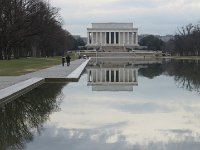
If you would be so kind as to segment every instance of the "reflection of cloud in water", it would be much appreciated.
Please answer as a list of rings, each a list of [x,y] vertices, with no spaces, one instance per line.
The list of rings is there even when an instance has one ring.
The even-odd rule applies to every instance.
[[[125,137],[121,135],[118,131],[112,130],[106,130],[96,129],[92,130],[84,129],[66,129],[62,128],[58,129],[54,127],[49,127],[46,132],[39,137],[32,143],[29,144],[27,148],[31,150],[40,149],[47,150],[60,149],[67,148],[65,149],[76,150],[100,150],[105,149],[103,150],[122,149],[131,149],[132,146],[128,144],[125,140]],[[44,143],[48,143],[48,145],[44,145]]]
[[[189,134],[192,132],[185,130],[177,130],[175,129],[168,132],[176,132],[177,134],[188,133],[187,137],[186,137],[180,141],[179,140],[179,139],[171,141],[166,142],[166,143],[157,141],[159,142],[154,141],[146,143],[137,143],[131,144],[126,141],[126,136],[122,135],[120,131],[117,131],[113,129],[101,130],[103,129],[72,129],[58,128],[50,126],[46,128],[45,132],[41,135],[34,141],[27,146],[27,149],[31,150],[40,149],[46,150],[63,149],[63,148],[73,150],[109,150],[145,150],[143,149],[150,150],[199,150],[200,144],[200,142],[197,142],[197,139],[195,139]],[[44,143],[49,143],[45,145]],[[166,132],[168,131],[163,131]]]
[[[200,118],[200,111],[199,95],[184,90],[176,87],[173,78],[164,75],[157,77],[152,80],[143,77],[139,77],[139,86],[134,88],[134,92],[92,92],[90,88],[87,87],[86,82],[87,76],[83,75],[78,83],[71,83],[62,90],[64,94],[64,99],[61,106],[61,111],[51,115],[45,131],[39,136],[34,138],[33,143],[29,143],[27,149],[51,149],[90,150],[119,150],[117,149],[129,150],[199,150],[200,144]]]
[[[180,134],[178,135],[183,134],[191,134],[193,132],[191,130],[185,129],[170,129],[172,130],[167,130],[173,133]]]
[[[128,122],[127,122],[123,121],[125,122],[112,123],[104,125],[98,128],[103,129],[114,128],[118,127],[117,128],[124,126],[128,124]]]
[[[123,111],[133,113],[147,113],[152,112],[150,113],[157,112],[171,112],[172,110],[173,109],[166,106],[167,105],[162,105],[154,103],[153,103],[147,102],[149,103],[142,103],[122,104],[118,105],[115,107]]]
[[[57,127],[69,129],[96,130],[101,129],[101,132],[112,130],[118,131],[121,137],[125,137],[126,145],[133,145],[137,145],[138,149],[144,149],[144,146],[151,150],[151,146],[155,149],[160,149],[153,146],[156,145],[161,149],[165,149],[162,147],[168,147],[170,144],[183,141],[190,143],[195,142],[195,140],[191,142],[186,138],[197,139],[200,132],[199,127],[200,124],[198,116],[200,108],[199,97],[189,92],[186,92],[181,89],[177,89],[173,82],[172,78],[164,76],[157,77],[152,80],[142,79],[139,86],[135,90],[134,92],[119,92],[115,93],[111,92],[93,92],[85,86],[83,86],[85,82],[82,81],[86,76],[82,76],[81,82],[80,86],[74,83],[69,84],[64,90],[65,98],[61,106],[62,111],[51,116],[51,122],[56,123]],[[109,137],[106,141],[116,141],[116,134]],[[73,94],[79,90],[81,94]],[[185,132],[191,130],[191,132]],[[140,146],[136,144],[144,145]]]

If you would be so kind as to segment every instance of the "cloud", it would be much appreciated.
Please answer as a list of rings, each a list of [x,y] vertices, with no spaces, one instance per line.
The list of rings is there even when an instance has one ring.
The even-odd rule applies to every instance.
[[[163,0],[83,0],[73,0],[75,1],[67,0],[51,0],[52,5],[61,8],[61,14],[63,18],[68,30],[73,34],[81,34],[82,36],[86,36],[86,27],[90,25],[90,23],[95,22],[134,22],[134,25],[139,28],[139,33],[143,33],[162,34],[160,35],[169,34],[174,34],[178,27],[182,26],[189,23],[195,23],[199,21],[200,7],[200,0],[167,0],[169,1]]]

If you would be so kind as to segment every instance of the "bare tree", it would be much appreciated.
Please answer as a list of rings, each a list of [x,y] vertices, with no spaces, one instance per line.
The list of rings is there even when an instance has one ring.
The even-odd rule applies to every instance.
[[[175,36],[174,40],[170,41],[169,43],[165,43],[165,45],[164,49],[166,49],[166,47],[173,47],[173,51],[170,52],[177,55],[188,56],[188,55],[199,56],[200,54],[200,28],[199,24],[195,25],[189,24],[188,26],[182,27],[178,29],[178,32]],[[173,45],[175,46],[172,46]]]
[[[0,59],[10,59],[12,55],[16,58],[20,57],[35,56],[50,56],[61,54],[61,51],[65,51],[70,47],[74,46],[69,43],[73,43],[73,39],[71,35],[66,30],[62,29],[62,22],[61,18],[59,14],[59,8],[51,7],[50,4],[42,0],[0,0]]]

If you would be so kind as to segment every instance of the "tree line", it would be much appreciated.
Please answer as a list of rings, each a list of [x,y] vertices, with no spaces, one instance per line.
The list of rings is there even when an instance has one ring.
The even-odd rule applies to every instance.
[[[175,35],[174,39],[172,39],[165,44],[164,50],[168,51],[173,54],[175,55],[186,56],[200,56],[200,26],[198,25],[189,24],[185,26],[178,29],[178,33]]]
[[[0,59],[7,59],[23,57],[32,56],[45,56],[63,55],[66,50],[73,49],[76,45],[76,41],[70,33],[62,28],[62,21],[61,17],[59,13],[59,9],[51,6],[49,3],[43,0],[0,0]]]
[[[198,25],[196,25],[190,24],[186,26],[179,29],[178,34],[175,35],[174,42],[174,52],[175,54],[184,55],[195,55],[199,56],[200,54],[200,26]]]
[[[195,25],[193,24],[189,24],[180,28],[179,28],[173,39],[168,40],[170,41],[165,42],[153,35],[149,35],[141,39],[139,43],[142,46],[146,46],[148,50],[161,50],[164,52],[165,52],[169,53],[173,55],[186,56],[200,56],[200,26],[199,24]]]
[[[139,45],[144,46],[146,46],[148,50],[161,50],[164,43],[162,40],[157,37],[153,35],[149,35],[143,38],[139,41]]]
[[[172,59],[168,61],[165,61],[163,58],[162,64],[151,64],[145,65],[145,69],[144,67],[139,69],[139,75],[152,79],[163,74],[166,75],[168,75],[174,78],[174,80],[179,87],[186,89],[189,91],[195,91],[200,94],[200,60],[180,60]]]

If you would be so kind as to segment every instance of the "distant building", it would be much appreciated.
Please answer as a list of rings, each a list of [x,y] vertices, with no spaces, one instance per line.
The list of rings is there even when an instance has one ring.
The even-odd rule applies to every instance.
[[[87,47],[90,48],[99,49],[107,51],[122,51],[126,48],[128,48],[132,49],[137,46],[138,46],[138,29],[133,27],[133,23],[92,23],[92,27],[91,28],[87,28]]]
[[[160,38],[162,41],[167,42],[171,39],[174,39],[174,35],[164,35],[166,36],[161,36]]]

